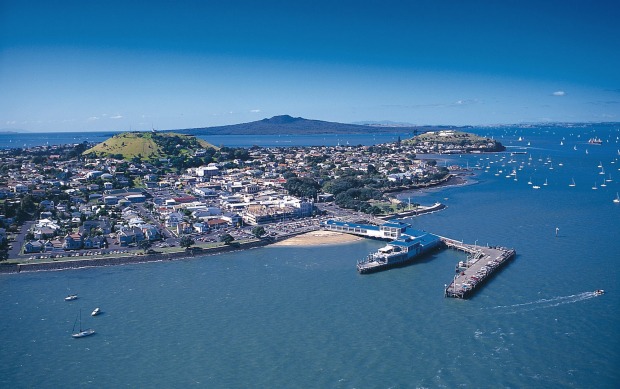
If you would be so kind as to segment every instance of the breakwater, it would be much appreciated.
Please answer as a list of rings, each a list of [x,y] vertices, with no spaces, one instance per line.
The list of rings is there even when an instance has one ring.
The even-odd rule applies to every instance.
[[[454,276],[453,281],[445,287],[445,296],[464,299],[468,297],[494,273],[511,259],[517,255],[515,250],[502,247],[486,247],[466,244],[442,236],[442,240],[446,247],[468,253],[468,257],[467,261],[461,261],[457,266],[458,273]]]

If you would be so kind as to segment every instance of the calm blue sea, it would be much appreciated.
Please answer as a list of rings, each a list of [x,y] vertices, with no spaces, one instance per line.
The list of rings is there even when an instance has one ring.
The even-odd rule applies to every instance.
[[[268,147],[311,146],[361,145],[370,145],[391,142],[395,142],[399,136],[403,139],[410,138],[413,134],[385,133],[375,134],[336,134],[304,135],[207,135],[198,137],[218,146],[237,147],[249,147],[253,146]],[[25,148],[46,145],[71,144],[86,142],[102,142],[116,134],[108,131],[106,132],[90,132],[78,133],[74,132],[54,133],[34,133],[0,134],[0,149],[13,148]]]
[[[400,195],[426,205],[439,200],[449,206],[443,211],[409,220],[415,227],[471,243],[514,247],[519,255],[469,300],[444,299],[443,292],[463,254],[446,250],[404,268],[363,276],[356,273],[355,262],[384,244],[375,240],[323,247],[268,247],[189,260],[114,267],[0,276],[0,387],[140,387],[425,388],[612,388],[620,386],[620,287],[620,205],[612,201],[620,190],[619,129],[611,125],[579,128],[476,129],[479,133],[490,134],[514,150],[526,150],[526,155],[506,153],[450,157],[446,164],[480,165],[469,185]],[[84,327],[93,327],[98,333],[91,338],[71,339],[70,332],[81,308]],[[594,133],[605,141],[600,147],[586,144]],[[75,302],[62,301],[69,292],[80,294]],[[100,306],[105,314],[92,318],[89,311]],[[594,289],[606,289],[606,295],[593,298]],[[574,177],[576,187],[568,187]]]

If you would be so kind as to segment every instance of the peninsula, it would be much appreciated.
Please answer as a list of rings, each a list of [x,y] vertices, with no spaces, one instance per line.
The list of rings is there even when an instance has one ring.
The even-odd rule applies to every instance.
[[[444,184],[455,174],[432,159],[420,159],[416,156],[449,146],[440,143],[418,142],[416,138],[370,146],[346,146],[219,148],[193,136],[153,132],[119,134],[99,144],[46,145],[25,149],[0,150],[2,178],[0,182],[0,257],[8,263],[26,264],[96,259],[100,264],[115,258],[132,256],[183,255],[192,250],[235,249],[268,243],[318,229],[319,222],[331,218],[354,220],[385,220],[396,214],[412,215],[439,210],[442,206],[421,207],[417,204],[404,204],[393,197],[393,192]],[[462,153],[483,150],[472,139],[471,145],[466,142]]]

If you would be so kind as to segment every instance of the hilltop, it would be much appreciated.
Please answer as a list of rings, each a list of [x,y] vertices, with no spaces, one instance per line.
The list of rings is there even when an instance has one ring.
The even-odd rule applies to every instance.
[[[384,126],[372,125],[350,124],[317,120],[312,120],[299,117],[292,117],[288,115],[281,115],[252,122],[232,125],[178,130],[172,130],[170,131],[194,135],[239,135],[252,134],[256,135],[301,134],[363,134],[383,132],[384,133],[391,133],[422,132],[434,129],[447,128],[438,126],[431,127],[405,126]]]
[[[453,130],[443,130],[439,131],[432,131],[424,133],[403,141],[403,144],[415,146],[420,145],[436,145],[441,144],[446,145],[463,147],[469,150],[477,150],[493,152],[498,151],[504,151],[505,147],[499,142],[493,139],[479,136],[474,134]]]
[[[113,156],[120,159],[130,160],[136,157],[145,160],[156,158],[168,158],[178,156],[190,156],[195,154],[195,152],[201,149],[218,148],[205,141],[192,136],[173,133],[133,132],[128,132],[115,135],[103,142],[85,151],[83,155],[93,154],[100,156]]]

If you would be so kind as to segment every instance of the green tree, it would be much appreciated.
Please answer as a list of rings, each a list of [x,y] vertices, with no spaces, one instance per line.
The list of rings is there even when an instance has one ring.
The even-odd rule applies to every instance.
[[[220,242],[222,242],[226,245],[230,245],[235,239],[230,234],[226,233],[220,237]]]
[[[181,239],[179,244],[180,244],[181,247],[188,248],[195,244],[195,243],[194,239],[190,236],[188,235],[184,235]]]
[[[258,238],[259,238],[267,233],[266,232],[263,226],[255,226],[251,231],[254,236]]]
[[[152,245],[151,241],[147,239],[143,239],[145,240],[140,241],[138,245],[140,249],[141,249],[145,252],[144,253],[148,252]]]

